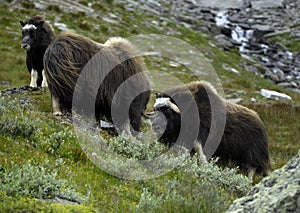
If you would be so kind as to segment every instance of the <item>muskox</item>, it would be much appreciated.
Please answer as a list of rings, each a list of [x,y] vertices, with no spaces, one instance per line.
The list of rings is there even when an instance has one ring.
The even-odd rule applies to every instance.
[[[47,87],[47,83],[46,78],[44,73],[43,58],[44,53],[51,42],[55,38],[55,34],[53,29],[50,24],[46,22],[42,16],[35,16],[25,21],[20,21],[22,28],[22,34],[23,38],[21,43],[21,47],[27,51],[26,63],[28,71],[31,75],[31,79],[30,86],[33,87]]]
[[[200,125],[197,127],[189,126],[185,129],[199,128],[197,140],[204,148],[210,132],[211,128],[216,129],[216,125],[212,125],[212,118],[215,114],[211,112],[213,107],[218,110],[224,106],[225,112],[216,116],[226,116],[226,121],[223,135],[221,135],[221,140],[219,145],[213,155],[215,157],[219,157],[220,161],[225,162],[234,162],[241,168],[248,171],[248,175],[251,180],[256,172],[267,176],[271,171],[267,133],[264,125],[256,112],[240,105],[229,102],[225,100],[217,94],[216,90],[208,83],[204,81],[195,81],[186,85],[169,89],[160,94],[157,94],[156,101],[154,105],[154,115],[153,128],[159,135],[159,140],[171,146],[175,143],[180,132],[185,127],[181,125],[181,110],[179,106],[184,105],[188,107],[194,100],[198,109],[198,113],[200,120]],[[192,116],[188,119],[192,120]]]
[[[103,44],[97,43],[90,39],[81,35],[68,32],[64,32],[57,36],[55,40],[50,44],[44,55],[44,66],[50,92],[52,96],[53,112],[58,115],[74,110],[72,107],[72,101],[77,98],[81,99],[82,104],[82,108],[75,110],[79,111],[90,104],[94,104],[95,108],[95,112],[87,112],[95,115],[97,123],[104,117],[113,122],[112,115],[112,109],[115,105],[117,111],[123,112],[122,109],[126,105],[126,101],[130,101],[129,111],[125,112],[130,116],[119,115],[120,119],[114,125],[123,131],[134,133],[140,131],[141,119],[151,94],[151,86],[150,81],[145,64],[135,48],[126,39],[120,38],[111,38]],[[76,83],[83,69],[90,65],[91,61],[95,63],[94,70],[94,79],[87,79],[85,83],[85,88],[76,87]],[[120,95],[115,102],[114,96],[118,91],[119,87],[124,86],[124,82],[128,83],[126,90],[119,92]],[[85,90],[86,93],[79,95],[83,97],[73,97],[75,88]],[[133,81],[128,79],[138,74],[138,80]],[[139,90],[141,94],[131,93],[131,90]],[[99,77],[104,80],[97,85]],[[110,70],[107,74],[105,69],[110,66]],[[90,95],[96,90],[96,96]],[[130,131],[129,123],[132,128]],[[94,101],[92,97],[96,97]]]

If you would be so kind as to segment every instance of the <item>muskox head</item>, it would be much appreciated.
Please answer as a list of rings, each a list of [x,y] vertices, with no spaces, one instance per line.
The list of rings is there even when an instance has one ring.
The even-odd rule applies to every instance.
[[[195,138],[193,136],[197,137],[198,131],[198,127],[192,124],[196,124],[197,119],[194,118],[198,116],[198,110],[195,111],[191,110],[192,108],[183,109],[182,112],[179,110],[179,106],[184,106],[189,105],[190,94],[184,94],[189,98],[184,98],[182,101],[186,103],[177,105],[174,100],[169,96],[160,94],[156,94],[156,101],[154,105],[154,111],[153,115],[154,119],[152,125],[153,130],[157,133],[159,141],[166,144],[170,147],[174,145],[177,147],[183,147],[191,151],[193,150],[198,153],[198,160],[200,165],[207,162],[206,156],[203,152],[201,143]],[[190,113],[193,117],[186,116],[187,110],[189,115]],[[190,125],[186,125],[186,122],[190,123]],[[183,121],[185,125],[181,126]],[[180,135],[182,131],[185,134]],[[185,115],[187,119],[181,119],[185,117]],[[175,97],[174,93],[172,97]],[[176,99],[180,101],[177,97]]]
[[[42,36],[40,33],[43,28],[44,21],[42,17],[38,16],[32,18],[27,21],[20,21],[20,23],[22,27],[22,34],[23,38],[21,44],[21,48],[22,48],[28,51],[33,47],[38,44],[39,41],[41,36]]]
[[[172,99],[170,97],[163,94],[156,94],[156,101],[154,105],[154,111],[153,116],[152,114],[153,120],[152,127],[156,134],[157,134],[159,141],[166,143],[170,146],[174,144],[171,144],[176,141],[177,138],[180,131],[181,119],[181,114],[179,109]]]

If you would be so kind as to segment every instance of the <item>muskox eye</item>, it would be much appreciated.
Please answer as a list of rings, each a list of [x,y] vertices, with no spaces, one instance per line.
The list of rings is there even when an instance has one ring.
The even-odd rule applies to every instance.
[[[166,111],[170,108],[166,106],[160,106],[158,107],[157,108],[156,106],[155,111],[160,112]]]

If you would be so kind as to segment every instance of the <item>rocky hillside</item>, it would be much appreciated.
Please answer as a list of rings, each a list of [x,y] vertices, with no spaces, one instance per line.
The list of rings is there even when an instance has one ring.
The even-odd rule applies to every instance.
[[[279,85],[294,91],[300,94],[300,57],[299,53],[300,47],[299,43],[300,37],[300,16],[298,11],[300,10],[300,4],[298,0],[262,1],[258,0],[232,1],[195,1],[191,0],[181,1],[163,1],[142,0],[140,1],[127,1],[128,5],[126,6],[128,10],[139,9],[156,14],[166,19],[170,19],[179,22],[188,28],[200,32],[209,32],[216,40],[216,44],[225,50],[238,49],[242,57],[261,65],[264,69],[262,70],[252,66],[246,67],[246,69],[274,82]]]
[[[300,204],[299,200],[300,194],[300,189],[299,185],[300,177],[299,169],[300,163],[300,151],[297,156],[292,159],[282,168],[273,172],[271,176],[262,180],[261,182],[251,189],[247,196],[244,197],[235,201],[232,206],[228,209],[227,213],[233,212],[237,213],[242,212],[300,212]]]

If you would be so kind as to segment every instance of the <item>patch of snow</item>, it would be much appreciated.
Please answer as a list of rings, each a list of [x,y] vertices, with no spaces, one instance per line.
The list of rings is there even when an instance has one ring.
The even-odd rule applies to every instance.
[[[221,11],[219,12],[218,12],[215,18],[216,25],[220,27],[225,27],[229,24],[227,12],[225,11]]]
[[[66,24],[62,23],[54,23],[54,26],[58,27],[58,29],[62,31],[66,31],[69,30]]]
[[[101,128],[114,128],[114,125],[112,123],[101,120],[100,119],[100,124]]]
[[[268,90],[264,89],[261,89],[260,94],[261,92],[261,95],[269,99],[282,100],[292,100],[292,98],[290,96],[283,93],[282,93],[275,91]]]

